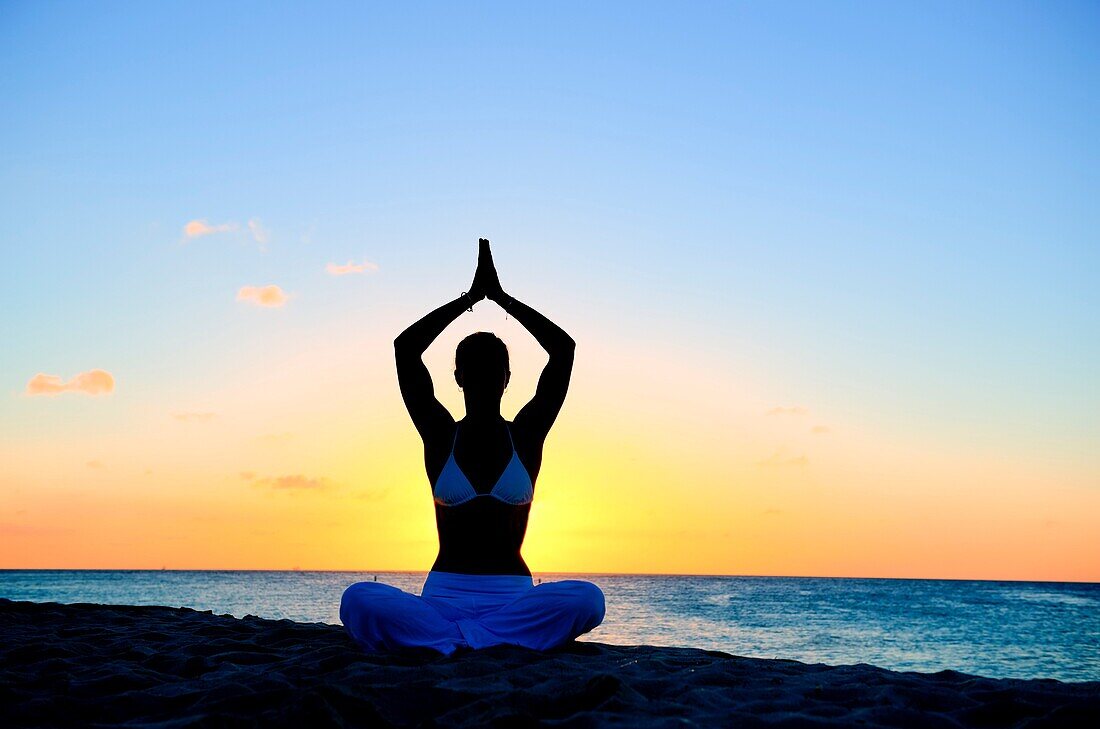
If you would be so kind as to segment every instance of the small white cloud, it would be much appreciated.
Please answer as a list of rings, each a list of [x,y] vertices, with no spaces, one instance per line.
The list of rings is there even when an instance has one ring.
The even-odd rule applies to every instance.
[[[103,370],[96,369],[78,374],[69,381],[64,381],[60,376],[37,373],[27,384],[26,393],[33,396],[46,395],[55,395],[67,392],[75,392],[92,395],[110,394],[115,388],[115,380],[111,374]]]
[[[255,241],[259,244],[261,249],[265,249],[270,239],[270,233],[268,229],[264,227],[258,218],[253,218],[248,221],[247,225],[250,233]]]
[[[206,219],[195,219],[186,223],[183,230],[184,234],[187,238],[194,238],[221,233],[229,232],[237,230],[239,226],[234,222],[229,222],[218,224],[210,224]]]
[[[330,275],[337,276],[359,273],[374,272],[380,268],[377,264],[364,259],[362,263],[356,263],[350,259],[346,264],[327,263],[326,270]]]
[[[259,287],[251,286],[242,286],[237,294],[236,300],[248,302],[258,306],[267,307],[282,307],[290,297],[278,285],[268,285]]]

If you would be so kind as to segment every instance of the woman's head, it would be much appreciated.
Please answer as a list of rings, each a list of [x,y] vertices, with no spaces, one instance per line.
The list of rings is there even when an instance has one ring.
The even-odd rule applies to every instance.
[[[455,379],[459,386],[469,395],[502,395],[510,377],[508,349],[504,342],[491,332],[477,332],[466,337],[457,346],[455,357]]]

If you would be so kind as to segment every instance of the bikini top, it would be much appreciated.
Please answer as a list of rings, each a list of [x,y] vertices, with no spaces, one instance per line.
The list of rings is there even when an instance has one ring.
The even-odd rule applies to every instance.
[[[457,441],[458,429],[456,424],[455,437],[450,455],[433,487],[434,502],[447,507],[460,505],[479,497],[492,497],[507,504],[522,505],[531,503],[533,499],[533,484],[528,472],[518,457],[509,426],[508,433],[513,452],[510,460],[490,492],[484,494],[476,492],[473,486],[456,462],[454,454],[454,448]]]

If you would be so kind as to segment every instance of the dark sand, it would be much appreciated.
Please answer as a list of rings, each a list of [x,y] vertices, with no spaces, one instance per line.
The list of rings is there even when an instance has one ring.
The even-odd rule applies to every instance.
[[[0,726],[154,724],[158,726],[324,725],[591,726],[982,726],[1100,726],[1100,682],[1071,684],[1050,680],[994,680],[947,671],[934,674],[898,673],[866,665],[833,667],[782,660],[751,659],[696,649],[575,643],[548,654],[504,646],[450,657],[367,655],[357,649],[338,626],[222,616],[187,609],[0,601]]]

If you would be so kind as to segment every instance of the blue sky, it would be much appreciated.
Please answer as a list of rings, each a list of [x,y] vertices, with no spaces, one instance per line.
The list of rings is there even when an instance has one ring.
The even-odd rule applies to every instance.
[[[493,238],[504,283],[592,337],[618,336],[659,349],[766,373],[785,402],[810,401],[891,432],[965,441],[977,448],[1025,450],[1094,467],[1100,400],[1100,213],[1097,5],[1085,3],[852,3],[451,5],[146,3],[63,4],[15,2],[0,9],[0,244],[3,248],[4,435],[26,429],[30,405],[16,398],[32,374],[106,367],[130,387],[179,387],[220,377],[249,345],[275,348],[272,337],[388,326],[456,295],[468,282],[477,237]],[[275,282],[297,296],[279,326],[221,312],[241,284]],[[260,221],[271,237],[264,253],[246,232],[182,242],[181,227],[194,218],[214,223]],[[365,257],[381,266],[365,286],[332,286],[322,266]]]

